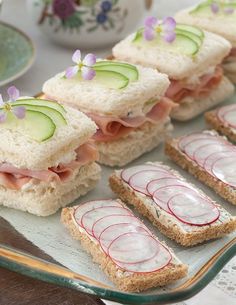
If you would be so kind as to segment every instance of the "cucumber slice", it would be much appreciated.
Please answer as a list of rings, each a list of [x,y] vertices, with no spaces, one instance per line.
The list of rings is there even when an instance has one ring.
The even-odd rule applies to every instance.
[[[133,65],[128,63],[122,62],[118,62],[114,60],[104,60],[96,62],[96,64],[94,66],[96,67],[102,65],[102,66],[105,65],[115,64],[120,66],[124,66],[128,68],[136,70],[136,67]]]
[[[110,61],[102,61],[95,64],[94,69],[97,71],[112,71],[117,72],[124,75],[126,77],[131,81],[135,81],[138,80],[138,76],[139,76],[137,68],[134,66],[129,64],[116,62]]]
[[[20,99],[14,102],[12,105],[20,105],[20,104],[36,106],[42,106],[49,107],[53,109],[54,109],[59,112],[60,112],[63,116],[66,112],[64,108],[64,107],[56,102],[49,100],[42,99],[36,98],[31,98],[33,99],[28,98],[24,99]]]
[[[44,106],[34,105],[24,104],[24,102],[21,104],[17,104],[17,106],[13,104],[12,103],[12,107],[23,106],[28,110],[38,111],[48,116],[52,119],[56,126],[56,127],[60,127],[66,125],[67,125],[66,119],[64,117],[60,112],[52,108],[51,108]]]
[[[186,55],[195,55],[199,50],[199,44],[195,40],[197,40],[196,35],[194,41],[191,37],[191,33],[186,33],[188,34],[187,36],[183,30],[180,34],[180,32],[176,33],[176,38],[172,43],[168,43],[164,41],[161,37],[157,37],[157,38],[151,41],[147,41],[143,39],[142,38],[142,33],[143,29],[140,29],[136,34],[136,35],[133,41],[134,43],[142,45],[146,45],[150,47],[153,46],[153,47],[157,46],[162,49],[171,50],[171,51],[180,53]]]
[[[178,30],[190,32],[196,35],[197,36],[199,36],[203,41],[204,36],[204,32],[200,29],[197,27],[184,24],[179,24],[179,22],[176,26],[176,30]]]
[[[196,54],[199,50],[199,47],[197,43],[188,36],[187,36],[183,34],[178,34],[177,32],[176,37],[176,38],[172,43],[168,43],[164,41],[161,37],[159,37],[151,41],[139,40],[141,41],[136,41],[136,43],[140,43],[141,45],[145,45],[148,47],[156,47],[156,46],[161,49],[168,50],[186,55],[190,55],[192,56]]]
[[[111,89],[121,89],[126,87],[129,83],[129,79],[125,76],[122,74],[117,72],[111,71],[96,70],[96,75],[94,79],[96,81],[97,81],[102,84]]]
[[[27,109],[25,118],[21,120],[16,118],[13,113],[9,112],[8,112],[7,116],[7,120],[5,122],[0,124],[0,128],[2,125],[5,129],[6,128],[13,130],[16,130],[22,133],[22,134],[26,134],[38,142],[42,142],[45,141],[53,136],[56,129],[56,126],[50,117],[39,111],[28,110]]]
[[[213,15],[217,17],[219,16],[221,17],[225,17],[229,18],[233,16],[234,19],[235,17],[235,13],[227,15],[226,13],[225,15],[223,10],[220,11],[216,14],[213,13],[211,9],[211,5],[212,1],[210,0],[208,1],[206,1],[200,4],[192,10],[191,9],[190,14],[202,15],[208,17],[206,16],[211,16]],[[232,8],[236,9],[236,2],[225,2],[222,7],[226,9],[228,8]],[[220,5],[220,0],[219,3]]]
[[[135,42],[141,41],[140,40],[143,36],[143,30],[145,29],[141,28],[136,32],[136,33],[132,41]]]
[[[207,13],[212,13],[211,9],[210,5],[211,7],[212,0],[208,0],[208,1],[203,2],[198,5],[190,11],[190,14],[192,14],[207,10],[209,12]]]
[[[202,43],[203,40],[198,36],[194,34],[191,32],[183,30],[176,29],[176,34],[181,34],[185,35],[194,41],[195,41],[199,48],[201,47]]]
[[[194,55],[199,51],[199,47],[197,43],[188,36],[187,36],[183,34],[178,34],[177,32],[176,37],[176,38],[174,42],[170,44],[165,42],[164,43],[163,39],[161,44],[163,47],[161,48],[167,48],[174,51],[179,52],[182,54],[189,55]]]

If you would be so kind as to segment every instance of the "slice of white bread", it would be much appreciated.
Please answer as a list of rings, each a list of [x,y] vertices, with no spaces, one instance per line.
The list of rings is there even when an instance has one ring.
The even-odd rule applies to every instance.
[[[115,141],[105,142],[97,142],[97,147],[100,155],[99,160],[100,163],[111,166],[123,166],[128,163],[134,160],[143,154],[150,151],[156,147],[165,139],[170,136],[173,127],[170,123],[169,116],[164,123],[160,124],[153,124],[148,122],[144,124],[140,127],[131,132],[126,136],[120,139]]]
[[[236,142],[236,129],[230,127],[228,124],[221,121],[218,116],[217,113],[218,110],[211,110],[213,111],[206,112],[205,115],[205,119],[208,125],[212,128],[219,132],[219,133],[224,135],[228,137],[231,141]]]
[[[99,264],[104,272],[119,289],[124,291],[135,292],[143,291],[153,287],[162,286],[181,278],[185,277],[187,273],[187,266],[180,262],[180,261],[174,254],[170,249],[172,256],[170,263],[163,268],[153,272],[149,273],[138,273],[128,272],[120,268],[113,262],[109,256],[105,254],[98,243],[94,241],[94,238],[87,234],[85,230],[78,226],[75,221],[73,216],[74,212],[74,208],[63,208],[61,216],[61,220],[64,225],[69,231],[73,238],[80,241],[82,246],[92,257],[94,261]]]
[[[191,7],[180,11],[175,15],[175,19],[179,22],[197,26],[201,28],[219,35],[223,37],[229,41],[233,47],[236,47],[236,24],[232,17],[233,16],[228,15],[222,16],[222,14],[212,14],[208,16],[207,15],[191,14],[190,11],[195,7]],[[226,76],[234,83],[236,83],[236,64],[234,63],[231,64],[224,62],[223,66]]]
[[[165,148],[165,152],[174,162],[197,178],[199,180],[210,187],[218,194],[225,199],[234,205],[236,205],[236,192],[235,188],[231,187],[231,186],[224,183],[222,181],[211,175],[206,171],[179,149],[178,145],[180,138],[172,139],[166,141]],[[211,131],[212,134],[219,136],[215,131]]]
[[[131,188],[129,184],[124,181],[121,176],[122,169],[114,172],[109,179],[110,187],[119,198],[125,202],[134,206],[140,214],[147,217],[163,234],[184,246],[192,246],[205,241],[221,237],[232,232],[236,229],[236,217],[231,216],[228,212],[219,205],[215,203],[220,211],[220,216],[218,220],[210,225],[202,226],[194,226],[185,224],[159,207],[151,198]],[[186,181],[179,173],[158,162],[148,162],[147,164],[157,165],[162,167],[179,178],[184,182]],[[205,196],[201,191],[188,182],[190,188],[193,188]]]
[[[208,16],[207,15],[193,14],[189,13],[195,8],[193,7],[179,11],[175,16],[175,18],[177,22],[184,23],[197,26],[206,30],[217,34],[222,36],[228,40],[230,41],[233,46],[236,46],[236,22],[231,18],[233,17],[228,15],[222,16],[222,14],[212,14]]]
[[[89,190],[93,189],[100,178],[100,166],[93,162],[79,168],[74,171],[72,176],[64,183],[54,181],[49,183],[35,180],[35,179],[23,186],[21,190],[13,190],[0,186],[0,205],[7,207],[29,212],[30,213],[39,216],[47,216],[56,212],[60,208],[65,206],[72,202],[79,197],[86,194]]]
[[[141,114],[146,102],[155,99],[157,100],[164,95],[169,85],[169,81],[167,76],[159,73],[155,70],[138,66],[139,76],[137,81],[130,82],[127,87],[120,89],[111,89],[95,80],[89,81],[78,80],[77,78],[67,79],[63,78],[63,73],[58,74],[44,83],[43,87],[43,91],[45,95],[52,99],[54,99],[61,103],[70,105],[86,113],[92,113],[104,115],[109,115],[121,117],[126,117],[130,111],[139,115]]]
[[[193,57],[182,54],[166,49],[159,48],[158,45],[148,47],[146,43],[144,45],[133,43],[134,33],[117,44],[113,49],[113,56],[117,59],[126,61],[132,63],[141,64],[144,66],[155,68],[162,73],[168,74],[169,78],[179,80],[187,78],[192,75],[202,75],[209,67],[213,67],[221,63],[224,58],[230,53],[231,45],[227,40],[222,37],[205,31],[205,37],[201,47],[197,54]]]
[[[53,137],[44,142],[38,142],[21,133],[16,130],[10,130],[5,128],[0,125],[0,163],[5,162],[10,163],[16,167],[20,168],[24,168],[32,170],[42,170],[59,164],[61,160],[67,156],[69,157],[74,154],[74,150],[89,139],[95,133],[97,128],[94,122],[84,114],[69,107],[65,107],[66,111],[66,115],[67,125],[61,127],[57,129]]]
[[[235,89],[232,83],[225,77],[223,77],[222,80],[218,86],[210,91],[210,94],[206,97],[195,98],[193,97],[187,97],[182,100],[179,106],[173,109],[171,113],[171,118],[180,121],[186,121],[191,119],[195,117],[209,109],[215,106],[233,95]]]

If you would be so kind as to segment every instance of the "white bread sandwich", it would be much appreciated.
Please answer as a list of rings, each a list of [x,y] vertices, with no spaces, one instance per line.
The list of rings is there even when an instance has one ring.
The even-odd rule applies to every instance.
[[[178,12],[175,17],[178,22],[185,23],[191,25],[197,26],[203,29],[214,33],[220,35],[226,39],[231,43],[232,47],[231,51],[225,58],[223,62],[223,66],[226,76],[234,83],[236,83],[236,25],[235,21],[236,11],[236,1],[216,0],[207,0],[202,2],[196,6],[188,8]]]
[[[142,215],[147,217],[163,234],[184,246],[191,246],[209,240],[221,237],[232,232],[236,229],[236,217],[231,216],[228,212],[198,189],[193,185],[187,182],[178,172],[163,164],[158,162],[150,163],[115,171],[110,177],[109,181],[112,189],[123,201],[134,206]]]
[[[191,134],[167,141],[165,149],[166,154],[175,162],[184,169],[195,176],[198,179],[213,189],[217,194],[236,206],[236,166],[235,162],[236,158],[236,147],[225,139],[227,138],[219,136],[217,132],[213,131],[205,131]]]
[[[87,117],[84,114],[69,107],[64,107],[52,101],[29,98],[19,98],[19,91],[14,87],[9,87],[8,92],[11,100],[4,103],[0,98],[0,140],[1,144],[0,161],[0,205],[28,212],[40,216],[46,216],[54,213],[60,208],[65,206],[80,196],[85,194],[95,186],[100,177],[100,168],[94,161],[98,159],[98,154],[96,148],[91,140],[91,138],[96,131],[96,125]]]
[[[76,66],[68,68],[65,72],[60,73],[47,81],[43,86],[43,92],[47,98],[53,99],[59,102],[73,107],[83,112],[91,118],[99,128],[93,138],[97,145],[100,155],[99,162],[111,166],[122,166],[130,162],[146,152],[150,151],[155,147],[169,135],[172,128],[170,121],[169,114],[174,104],[168,98],[164,98],[165,93],[169,85],[169,81],[167,76],[159,73],[154,69],[137,66],[118,61],[102,60],[93,59],[92,64],[89,68],[86,58],[94,56],[89,53],[82,62],[79,50],[74,53],[72,59],[76,62]]]
[[[145,26],[118,43],[113,49],[113,55],[115,59],[154,68],[161,72],[168,75],[171,83],[165,95],[180,106],[175,108],[171,111],[171,117],[177,120],[184,121],[190,120],[208,109],[216,105],[233,94],[234,88],[230,81],[223,75],[223,71],[220,65],[225,57],[230,53],[231,47],[230,43],[222,37],[212,33],[204,31],[197,27],[178,23],[172,17],[168,17],[163,20],[158,20],[154,17],[148,17],[145,22]]]
[[[219,133],[224,135],[228,137],[228,139],[235,143],[236,143],[236,104],[230,104],[232,105],[227,105],[211,111],[205,113],[205,119],[209,126],[219,132]]]
[[[146,290],[153,287],[163,286],[187,275],[187,266],[183,264],[167,246],[159,241],[157,237],[147,228],[145,224],[132,213],[120,200],[109,199],[107,200],[98,200],[87,202],[71,208],[63,208],[61,216],[62,222],[69,231],[73,238],[79,240],[83,248],[92,256],[94,261],[100,265],[102,269],[111,280],[120,290],[132,292],[137,292]]]

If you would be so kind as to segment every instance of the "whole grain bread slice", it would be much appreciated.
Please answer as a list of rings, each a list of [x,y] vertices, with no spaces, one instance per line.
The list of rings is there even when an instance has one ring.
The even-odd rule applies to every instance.
[[[219,238],[234,231],[236,228],[236,217],[231,216],[230,214],[219,205],[215,203],[219,210],[221,215],[217,221],[210,225],[200,227],[196,226],[187,226],[173,216],[169,214],[162,209],[149,197],[131,188],[121,177],[121,170],[117,170],[110,176],[109,180],[110,186],[114,193],[116,193],[120,199],[127,203],[132,205],[136,208],[138,212],[149,219],[153,225],[157,227],[163,234],[172,239],[183,246],[192,246],[208,240]],[[187,182],[175,171],[171,170],[171,173],[182,179],[180,180]],[[189,183],[189,186],[196,189],[201,194],[206,195]],[[161,164],[157,162],[149,163],[147,164]],[[164,168],[168,169],[170,168],[166,167]]]
[[[192,160],[184,153],[179,149],[178,144],[180,137],[175,139],[171,139],[166,142],[165,147],[165,152],[174,162],[197,178],[199,180],[214,190],[218,194],[225,199],[234,205],[236,205],[236,190],[215,177],[211,175],[197,164],[197,163]]]
[[[236,142],[236,130],[232,128],[225,123],[220,120],[217,114],[218,110],[211,110],[213,111],[206,112],[205,115],[205,119],[208,125],[212,128],[219,132],[219,133],[224,135],[228,137],[231,141]]]
[[[89,235],[85,231],[78,227],[73,217],[74,208],[63,208],[61,216],[61,221],[69,231],[73,238],[80,241],[82,246],[92,257],[94,262],[98,263],[103,271],[120,290],[132,292],[138,292],[146,290],[150,288],[159,286],[163,286],[176,280],[185,277],[187,273],[187,266],[179,261],[179,260],[174,254],[171,250],[172,258],[171,262],[163,268],[153,272],[149,273],[134,273],[125,271],[120,268],[113,262],[109,256],[104,253],[98,243],[95,243]]]

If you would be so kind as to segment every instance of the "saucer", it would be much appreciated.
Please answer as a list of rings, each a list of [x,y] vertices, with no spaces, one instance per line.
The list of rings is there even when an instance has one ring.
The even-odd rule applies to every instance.
[[[0,21],[0,83],[0,87],[18,78],[26,72],[30,68],[34,61],[35,55],[35,49],[31,40],[29,37],[18,29],[10,25]]]

